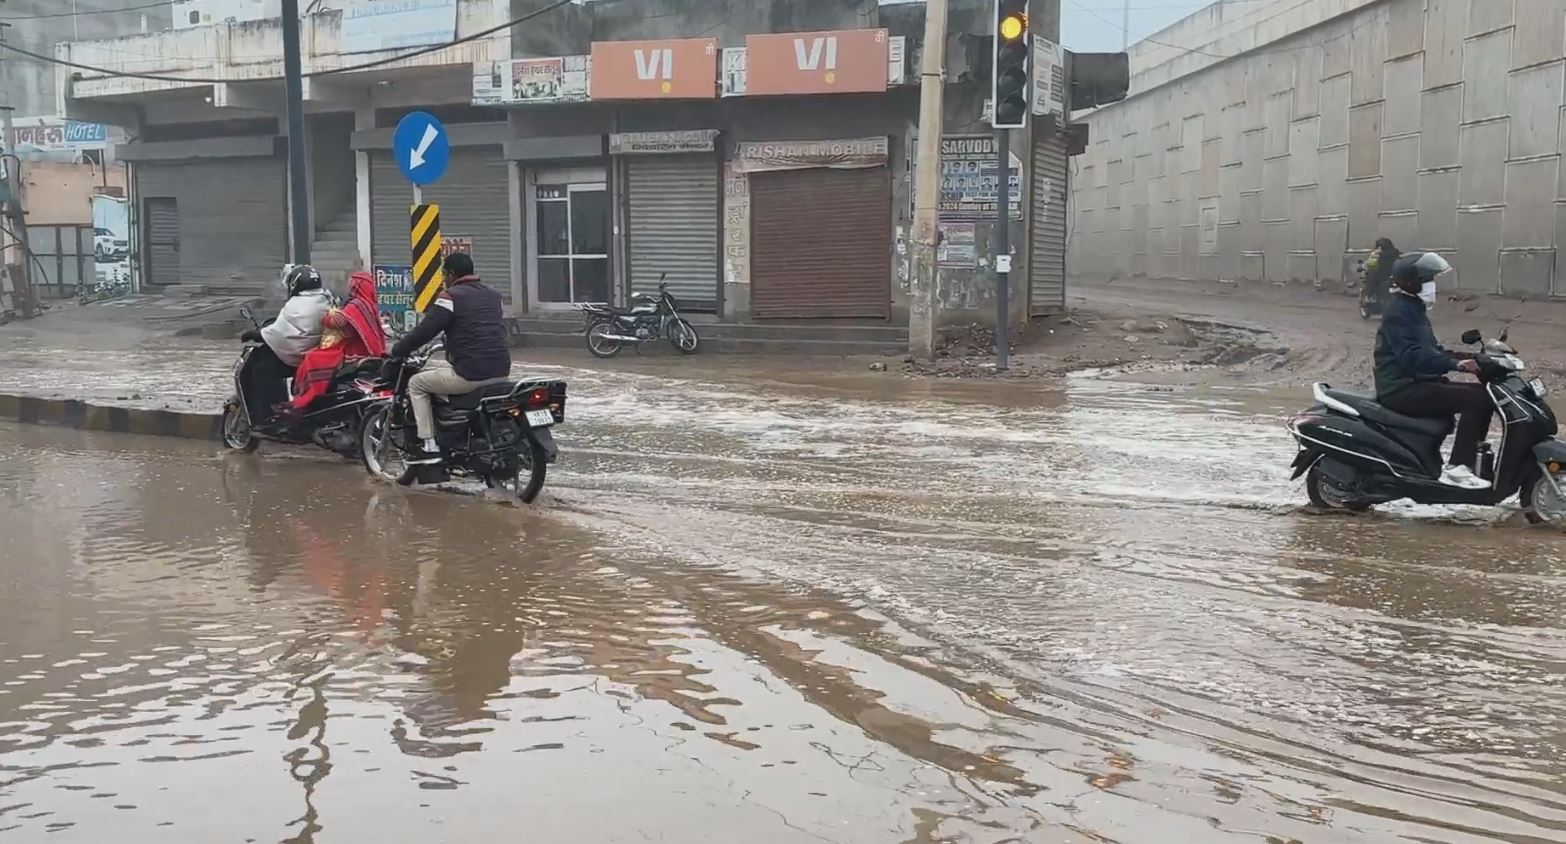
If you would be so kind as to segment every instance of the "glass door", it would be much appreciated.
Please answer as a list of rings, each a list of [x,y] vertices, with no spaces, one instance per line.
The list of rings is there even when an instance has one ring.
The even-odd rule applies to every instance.
[[[537,246],[536,292],[539,304],[600,303],[609,301],[608,234],[608,205],[606,183],[600,181],[577,183],[541,183],[536,185],[534,198]]]

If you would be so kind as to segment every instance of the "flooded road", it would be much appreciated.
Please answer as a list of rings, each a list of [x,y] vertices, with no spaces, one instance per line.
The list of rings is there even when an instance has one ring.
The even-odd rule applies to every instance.
[[[609,371],[572,370],[571,422],[557,434],[566,454],[539,506],[521,509],[479,494],[409,493],[369,481],[358,468],[296,453],[237,458],[185,443],[18,428],[0,432],[0,838],[88,841],[484,841],[517,829],[545,841],[674,841],[1553,842],[1566,839],[1566,562],[1560,533],[1523,529],[1507,511],[1396,508],[1354,519],[1304,513],[1284,471],[1292,450],[1278,420],[1300,397],[1235,390],[1174,391],[1086,378],[1054,391],[1026,384],[777,375],[707,363],[699,376],[669,378],[667,364],[626,361]]]

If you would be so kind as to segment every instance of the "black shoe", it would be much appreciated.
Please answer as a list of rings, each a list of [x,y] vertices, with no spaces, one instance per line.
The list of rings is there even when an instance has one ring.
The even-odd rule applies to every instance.
[[[402,486],[438,484],[448,481],[450,477],[444,465],[444,461],[439,456],[435,456],[422,459],[409,461],[407,467],[397,481]]]

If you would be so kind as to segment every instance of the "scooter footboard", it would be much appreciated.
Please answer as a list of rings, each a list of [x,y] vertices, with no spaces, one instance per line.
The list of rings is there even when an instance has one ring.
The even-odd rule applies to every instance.
[[[1403,445],[1362,422],[1341,416],[1308,414],[1290,421],[1290,429],[1303,448],[1323,454],[1352,467],[1370,472],[1391,473],[1402,477],[1427,478],[1429,473],[1416,454]]]

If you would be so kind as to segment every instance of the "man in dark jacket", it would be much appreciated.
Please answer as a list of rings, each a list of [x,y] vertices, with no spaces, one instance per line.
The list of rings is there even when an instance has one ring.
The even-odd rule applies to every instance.
[[[1473,473],[1478,447],[1488,432],[1494,406],[1482,384],[1449,382],[1445,374],[1460,371],[1476,374],[1479,368],[1474,360],[1457,358],[1437,343],[1427,312],[1436,299],[1435,277],[1451,267],[1435,253],[1412,253],[1402,256],[1394,266],[1392,279],[1397,290],[1387,305],[1374,349],[1374,374],[1378,401],[1389,409],[1407,416],[1450,419],[1454,415],[1460,416],[1450,460],[1440,479],[1445,484],[1473,489],[1487,488],[1490,484]]]
[[[508,378],[511,363],[503,317],[501,294],[482,283],[475,273],[471,256],[456,252],[444,259],[444,290],[433,300],[419,324],[393,347],[390,357],[399,361],[445,332],[445,361],[433,359],[409,381],[409,394],[424,454],[411,460],[399,483],[440,483],[448,478],[435,435],[432,397],[462,395]]]

